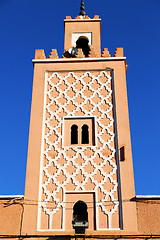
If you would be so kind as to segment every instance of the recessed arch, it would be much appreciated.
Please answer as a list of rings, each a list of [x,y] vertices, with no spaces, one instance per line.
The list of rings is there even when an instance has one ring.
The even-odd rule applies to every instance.
[[[73,207],[73,221],[78,222],[88,222],[88,218],[87,205],[86,203],[80,200],[76,202]]]
[[[71,144],[78,144],[78,126],[74,124],[74,125],[71,126]]]
[[[90,49],[89,45],[89,41],[87,37],[83,36],[80,36],[76,42],[76,48],[81,48],[86,58],[87,57],[88,57]]]
[[[81,137],[81,143],[84,144],[89,144],[89,129],[88,125],[84,124],[81,129],[82,132]]]
[[[64,135],[63,136],[64,138],[62,143],[64,147],[69,146],[75,147],[80,146],[95,146],[95,117],[69,117],[65,118],[64,117],[63,126],[63,131]]]

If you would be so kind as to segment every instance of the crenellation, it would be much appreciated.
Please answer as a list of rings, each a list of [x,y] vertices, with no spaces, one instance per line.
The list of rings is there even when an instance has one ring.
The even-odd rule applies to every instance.
[[[36,49],[35,52],[35,59],[46,59],[46,58],[45,54],[44,49]]]
[[[85,58],[85,56],[81,48],[78,48],[78,52],[76,56],[76,58]]]
[[[88,57],[90,57],[88,58],[96,57],[96,54],[93,46],[90,46],[90,49]]]
[[[59,57],[58,56],[57,49],[52,49],[52,50],[49,56],[50,59],[58,59]]]
[[[100,57],[98,53],[95,48],[91,45],[90,48],[89,55],[88,56],[89,58]]]
[[[76,16],[75,19],[81,19],[81,16]]]
[[[90,19],[88,15],[86,15],[84,19]]]
[[[114,54],[114,57],[123,57],[124,56],[123,53],[123,48],[116,48],[116,50]]]
[[[72,19],[71,16],[66,16],[66,19]]]
[[[104,48],[102,53],[101,57],[111,57],[111,54],[109,54],[108,48]]]
[[[99,19],[99,15],[94,15],[93,19]]]

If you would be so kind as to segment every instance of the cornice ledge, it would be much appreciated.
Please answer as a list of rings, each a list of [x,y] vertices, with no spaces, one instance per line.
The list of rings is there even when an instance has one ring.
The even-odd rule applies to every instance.
[[[32,59],[32,62],[35,63],[42,63],[43,61],[43,63],[47,62],[45,63],[60,62],[84,62],[99,61],[111,61],[122,60],[126,60],[126,57],[102,57],[98,58],[67,58],[51,59],[47,58],[49,59]]]
[[[160,195],[136,195],[135,198],[138,199],[160,199]]]
[[[82,21],[87,22],[93,21],[93,22],[97,21],[101,21],[101,18],[97,19],[64,19],[64,22],[84,22]]]

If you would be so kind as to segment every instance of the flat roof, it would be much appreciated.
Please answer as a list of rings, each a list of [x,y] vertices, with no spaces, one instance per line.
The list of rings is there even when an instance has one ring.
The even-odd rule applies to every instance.
[[[160,199],[160,195],[136,195],[135,198],[138,199]]]
[[[10,199],[23,198],[25,196],[23,195],[0,195],[0,200],[3,199]]]
[[[97,21],[101,21],[101,18],[89,19],[91,18],[87,19],[81,18],[83,19],[77,18],[79,19],[64,19],[64,22],[88,22],[92,21],[93,22]]]

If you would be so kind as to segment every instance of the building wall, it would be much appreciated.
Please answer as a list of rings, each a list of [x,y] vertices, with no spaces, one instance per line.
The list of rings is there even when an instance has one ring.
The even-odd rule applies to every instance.
[[[83,35],[83,33],[91,33],[92,36],[91,37],[92,41],[91,44],[94,48],[98,55],[101,56],[101,20],[99,19],[92,19],[92,22],[90,19],[80,20],[77,19],[75,23],[75,21],[70,19],[66,19],[64,23],[65,23],[65,34],[64,45],[64,49],[67,50],[72,47],[73,47],[72,42],[72,34],[75,33],[81,33],[82,37]],[[74,47],[76,46],[75,44]]]
[[[74,19],[68,16],[65,20],[65,47],[62,59],[58,59],[57,52],[54,48],[47,60],[43,50],[36,50],[34,65],[34,76],[31,113],[25,194],[25,199],[35,201],[35,205],[25,206],[23,232],[32,234],[49,232],[58,235],[60,231],[64,234],[74,233],[72,224],[74,204],[80,200],[86,202],[88,209],[88,219],[89,225],[85,232],[91,235],[101,230],[101,234],[109,230],[137,231],[136,210],[136,205],[128,200],[135,196],[130,136],[126,84],[126,60],[123,56],[123,48],[117,48],[113,57],[111,59],[108,50],[104,49],[101,56],[100,40],[101,36],[101,21],[97,15],[93,18],[78,16]],[[77,128],[80,137],[82,125],[87,124],[89,133],[89,143],[83,145],[80,138],[76,146],[71,144],[71,127],[74,123]],[[67,49],[76,46],[77,37],[79,41],[86,40],[78,46],[77,55],[70,54]],[[125,159],[121,160],[119,156],[119,151],[122,146],[125,151]],[[88,49],[86,55],[84,49]]]
[[[14,201],[9,201],[5,199],[1,200],[0,201],[0,235],[19,235],[21,232],[21,227],[22,227],[21,223],[21,219],[23,219],[23,201],[13,202]]]
[[[48,203],[54,199],[49,199],[47,190],[45,193],[40,183],[43,175],[44,180],[45,178],[44,185],[46,188],[50,180],[53,182],[51,178],[47,178],[45,172],[47,172],[46,166],[51,167],[54,172],[56,170],[60,181],[64,178],[63,171],[57,170],[53,164],[51,159],[54,159],[55,150],[52,147],[53,155],[49,159],[47,154],[52,152],[48,150],[44,152],[44,148],[51,148],[48,138],[53,138],[52,141],[54,142],[57,134],[62,139],[63,132],[60,124],[64,117],[67,117],[62,106],[66,104],[66,100],[64,98],[64,93],[58,93],[58,88],[67,88],[72,90],[73,85],[78,85],[79,81],[74,76],[74,82],[72,83],[73,78],[71,73],[70,86],[68,85],[67,76],[68,72],[74,72],[75,75],[81,74],[82,78],[88,72],[96,72],[96,69],[100,72],[106,71],[108,76],[110,76],[106,69],[113,69],[114,75],[113,82],[114,86],[116,113],[116,120],[117,127],[119,148],[125,145],[125,161],[119,163],[120,165],[116,166],[121,175],[119,180],[116,171],[114,175],[114,180],[122,184],[118,187],[121,191],[123,215],[123,230],[137,230],[136,219],[136,207],[134,202],[125,201],[126,199],[130,199],[135,196],[133,171],[129,128],[128,107],[126,89],[126,69],[125,58],[114,58],[88,59],[84,60],[76,59],[56,59],[47,62],[42,60],[35,62],[34,69],[34,76],[32,102],[31,118],[27,167],[25,195],[25,199],[33,200],[37,203],[47,199]],[[48,224],[48,214],[46,214],[47,209],[46,207],[44,212],[41,206],[34,205],[32,206],[25,206],[24,217],[24,222],[23,233],[37,233],[37,221],[43,232],[48,229],[53,232],[53,224],[52,226]],[[47,86],[47,92],[52,88],[54,94],[48,92],[47,96],[53,95],[51,100],[47,100],[53,110],[51,113],[53,120],[53,124],[58,120],[59,124],[55,128],[51,128],[53,134],[52,136],[46,127],[50,117],[50,113],[46,111],[44,118],[44,110],[46,107],[43,102],[46,101],[46,93],[45,86]],[[104,229],[103,225],[109,229],[115,229],[120,228],[118,219],[122,218],[122,216],[116,216],[110,226],[109,228],[106,217],[102,225],[102,229]],[[80,111],[80,107],[72,103],[64,108],[77,108],[75,112],[76,117],[85,117],[84,113]],[[94,116],[98,117],[102,114],[97,108],[96,104],[91,103],[95,111],[92,111]],[[108,187],[111,182],[114,190],[108,189],[113,194],[117,194],[116,184],[109,180]],[[110,122],[113,123],[110,119],[106,118],[103,112],[104,122],[107,126]],[[58,156],[61,149],[61,143],[60,141],[55,144],[55,147],[59,146]],[[108,199],[109,204],[113,210],[114,208],[114,204],[111,199]],[[40,221],[38,215],[38,210],[42,212],[43,217]],[[62,209],[56,213],[61,220],[62,213]],[[94,234],[95,229],[87,229],[86,232]],[[70,225],[70,230],[65,227],[64,233],[69,231],[74,232]],[[47,141],[43,141],[43,131],[45,131]],[[58,76],[58,83],[56,72],[60,75],[64,75],[65,83],[63,78]],[[87,88],[81,79],[79,86],[83,85],[83,88]],[[91,88],[85,92],[86,96],[93,90]],[[75,188],[71,189],[72,181],[69,186],[69,191],[75,191]],[[49,209],[56,208],[56,204],[52,205],[47,208]],[[95,85],[100,84],[100,79],[97,81],[95,76]],[[109,114],[113,119],[113,109],[111,109]],[[66,223],[73,221],[71,216],[66,221]],[[55,219],[53,220],[56,224],[63,223]],[[96,149],[94,154],[98,154],[99,149],[92,146]],[[54,191],[54,184],[51,184],[51,191]],[[112,85],[107,85],[108,77],[105,76],[106,86]],[[48,158],[42,160],[42,154]],[[113,125],[111,125],[109,130],[113,131]],[[110,166],[106,167],[106,172],[109,171]],[[115,146],[114,140],[112,140],[112,147]],[[84,156],[85,152],[81,148],[82,155]],[[93,191],[92,187],[89,187],[88,191]],[[59,202],[64,202],[63,198],[61,197]],[[112,154],[106,149],[106,154]],[[58,191],[59,195],[63,196],[62,192]],[[65,103],[57,103],[60,101],[65,101]],[[90,100],[89,104],[85,106],[89,109]],[[78,176],[83,178],[83,173]],[[65,159],[61,159],[61,163],[66,160]],[[115,211],[119,214],[119,208]],[[57,230],[53,233],[59,234]],[[87,103],[89,96],[85,100]],[[103,174],[99,176],[103,179]],[[28,221],[32,217],[32,222]],[[89,184],[90,178],[86,183]],[[47,84],[49,80],[51,84]],[[59,230],[59,226],[55,228]],[[60,116],[57,118],[57,113]],[[71,152],[74,156],[74,151]],[[112,102],[111,97],[109,101]],[[70,171],[73,167],[71,165]],[[104,87],[102,83],[101,87]],[[44,165],[45,161],[47,165]],[[69,160],[67,164],[69,165]],[[105,86],[106,91],[108,92]]]
[[[88,229],[92,230],[97,229],[119,229],[119,210],[117,166],[115,157],[114,126],[111,81],[110,72],[105,71],[89,71],[85,72],[81,71],[65,72],[50,72],[46,73],[46,96],[44,108],[45,109],[43,126],[44,126],[42,151],[43,155],[41,162],[43,165],[40,170],[43,174],[40,184],[41,192],[39,208],[40,209],[38,218],[41,222],[38,228],[43,230],[61,230],[73,230],[72,224],[73,206],[78,200],[82,200],[87,204],[89,213],[89,225]],[[88,144],[81,144],[81,138],[82,134],[81,129],[84,124],[88,126],[89,136],[92,136]],[[77,144],[71,144],[71,126],[77,125],[80,139]],[[90,221],[95,218],[96,219],[95,226]],[[96,140],[92,141],[93,137]]]
[[[141,239],[149,239],[154,236],[149,236],[152,235],[158,235],[153,237],[159,239],[160,237],[160,199],[146,199],[148,200],[141,199],[136,202],[137,210],[137,214],[138,230],[134,232],[129,232],[123,233],[124,235],[128,234],[128,239],[132,238]],[[0,233],[1,239],[5,234],[9,239],[9,235],[15,238],[12,239],[18,238],[16,236],[17,234],[17,236],[21,235],[21,227],[23,223],[23,206],[26,204],[22,201],[14,201],[8,202],[8,200],[0,200]],[[117,238],[115,239],[119,239],[117,235],[121,235],[120,231],[110,231],[106,234],[106,238],[107,240],[107,235],[113,235],[112,239]],[[45,239],[49,239],[49,234],[48,237],[42,238]],[[97,238],[93,236],[93,240]],[[146,237],[144,236],[145,237],[139,235],[146,235]],[[60,237],[61,240],[65,237]],[[69,239],[67,240],[69,240],[73,237],[69,237]],[[120,237],[123,239],[123,236]],[[102,237],[104,238],[103,234]],[[29,220],[32,221],[32,219]],[[53,236],[52,239],[53,240]],[[66,236],[65,239],[66,240]]]
[[[160,199],[141,199],[136,203],[137,207],[138,225],[138,230],[140,233],[149,234],[160,234]]]

